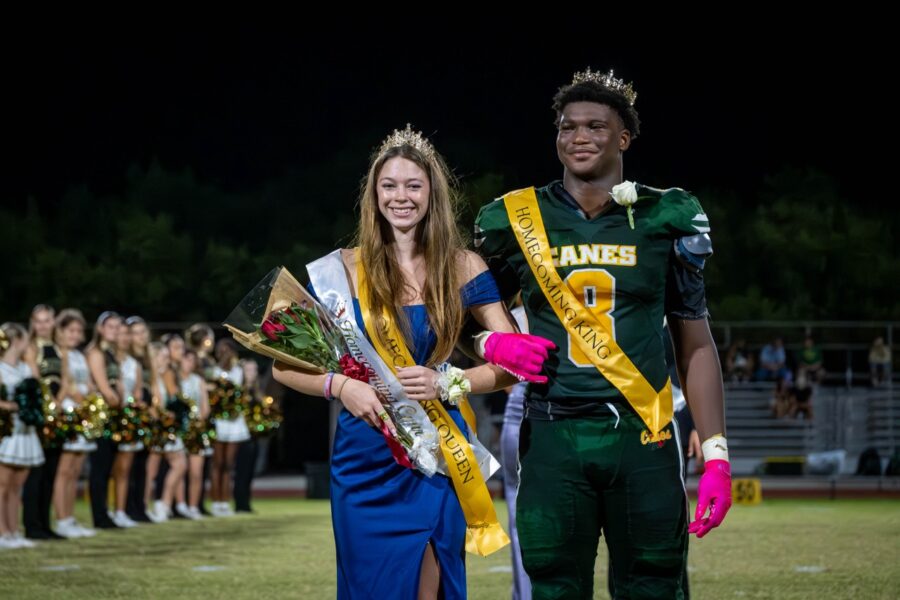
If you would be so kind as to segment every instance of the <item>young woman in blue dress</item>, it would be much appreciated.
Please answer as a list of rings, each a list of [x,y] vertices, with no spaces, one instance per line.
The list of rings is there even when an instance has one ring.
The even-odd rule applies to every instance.
[[[487,330],[510,333],[516,331],[482,258],[464,248],[454,209],[456,190],[451,172],[429,141],[408,128],[393,132],[373,156],[361,190],[357,248],[342,250],[342,260],[351,289],[356,320],[362,331],[377,332],[384,321],[366,323],[362,314],[387,315],[402,333],[416,366],[398,369],[398,377],[410,399],[424,401],[439,397],[437,366],[447,361],[461,333],[464,318],[468,312]],[[373,387],[340,374],[309,374],[276,361],[273,373],[277,381],[306,394],[333,397],[342,403],[331,461],[331,505],[337,557],[337,598],[466,598],[465,568],[466,520],[450,479],[440,474],[430,477],[396,463],[379,429],[388,418]],[[473,393],[491,391],[515,383],[515,379],[497,366],[485,365],[465,371]],[[462,433],[469,431],[457,407],[445,402],[445,408]],[[364,274],[366,292],[360,300],[358,270]]]

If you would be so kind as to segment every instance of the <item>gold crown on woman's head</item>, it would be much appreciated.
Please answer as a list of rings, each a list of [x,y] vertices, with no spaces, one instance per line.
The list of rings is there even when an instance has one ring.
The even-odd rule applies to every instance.
[[[632,89],[632,83],[626,83],[621,79],[615,77],[611,68],[608,73],[602,73],[598,71],[592,71],[589,66],[586,71],[580,72],[576,72],[573,77],[572,85],[585,82],[594,82],[622,94],[625,97],[629,104],[633,106],[638,94]]]
[[[411,146],[421,152],[424,156],[430,160],[434,157],[434,149],[430,142],[420,132],[411,130],[411,126],[408,122],[404,130],[394,130],[393,133],[386,138],[380,147],[378,154],[380,156],[384,154],[392,148],[407,145]]]
[[[5,332],[0,328],[0,351],[4,352],[8,349],[9,345],[9,340]]]

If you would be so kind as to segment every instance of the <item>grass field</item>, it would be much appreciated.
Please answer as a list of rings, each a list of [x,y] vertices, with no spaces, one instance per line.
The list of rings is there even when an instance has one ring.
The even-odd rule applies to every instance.
[[[328,502],[308,500],[256,500],[257,514],[197,522],[177,521],[122,531],[102,532],[91,540],[47,542],[32,550],[0,551],[0,598],[81,599],[159,599],[192,598],[205,599],[334,598],[334,554]],[[700,541],[692,541],[689,567],[693,598],[718,600],[736,598],[813,599],[829,598],[900,599],[900,502],[887,500],[768,500],[758,507],[735,506],[724,527]],[[467,558],[469,597],[476,600],[509,598],[509,552],[502,551],[488,558]],[[601,545],[594,597],[605,598],[605,552]],[[87,507],[82,504],[76,509],[79,520],[88,524]],[[506,517],[505,504],[497,503],[501,519]]]

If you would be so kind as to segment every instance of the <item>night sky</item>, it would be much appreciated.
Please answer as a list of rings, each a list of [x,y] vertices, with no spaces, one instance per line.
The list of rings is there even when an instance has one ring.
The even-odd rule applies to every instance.
[[[51,203],[71,186],[84,184],[97,193],[121,191],[128,166],[157,160],[169,169],[191,168],[200,179],[227,190],[248,191],[301,165],[324,163],[336,156],[358,156],[361,177],[369,152],[388,132],[409,122],[426,133],[463,179],[487,171],[502,173],[509,188],[543,184],[559,175],[550,107],[552,94],[578,70],[615,68],[616,75],[634,83],[643,132],[625,156],[625,177],[661,187],[678,186],[693,190],[711,186],[735,189],[751,197],[765,175],[785,165],[820,168],[849,186],[866,157],[848,145],[849,130],[836,131],[835,90],[841,88],[840,74],[856,68],[859,59],[826,39],[778,43],[775,33],[749,42],[724,35],[715,40],[671,31],[644,45],[641,33],[599,44],[583,32],[534,35],[526,28],[513,35],[499,35],[488,26],[433,33],[395,25],[383,33],[324,28],[328,34],[299,30],[234,30],[213,35],[190,33],[120,34],[110,38],[84,33],[55,36],[7,61],[8,116],[5,135],[8,154],[3,205],[21,207],[28,194]],[[847,119],[846,107],[836,117]]]

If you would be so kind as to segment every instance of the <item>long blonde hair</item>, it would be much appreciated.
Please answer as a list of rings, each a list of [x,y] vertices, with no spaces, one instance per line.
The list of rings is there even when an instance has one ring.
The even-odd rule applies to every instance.
[[[85,350],[86,353],[94,348],[98,348],[102,353],[102,336],[100,332],[101,327],[109,320],[115,318],[121,320],[122,318],[119,314],[113,311],[105,311],[99,315],[94,326],[92,338]]]
[[[382,216],[378,207],[377,180],[383,166],[390,158],[401,157],[416,163],[428,176],[430,185],[429,205],[425,216],[416,228],[416,245],[424,252],[426,279],[422,294],[431,327],[437,337],[437,343],[427,362],[427,366],[434,366],[450,356],[462,328],[464,312],[460,293],[459,268],[464,258],[464,244],[457,223],[458,194],[455,179],[443,159],[436,151],[429,157],[410,145],[402,145],[373,156],[368,173],[362,184],[359,202],[361,216],[355,240],[367,278],[369,291],[368,303],[374,315],[381,315],[384,308],[406,337],[407,345],[411,347],[410,325],[402,306],[403,295],[395,292],[391,285],[392,281],[405,281],[392,246],[394,241],[389,223]],[[374,328],[383,343],[388,343],[384,338],[384,329],[379,322]]]
[[[142,370],[153,372],[153,358],[151,344],[151,332],[145,320],[141,316],[133,315],[124,320],[124,324],[132,333],[135,326],[142,325],[147,329],[148,335],[148,343],[142,347],[137,344],[133,336],[130,350],[130,354],[141,364]]]

